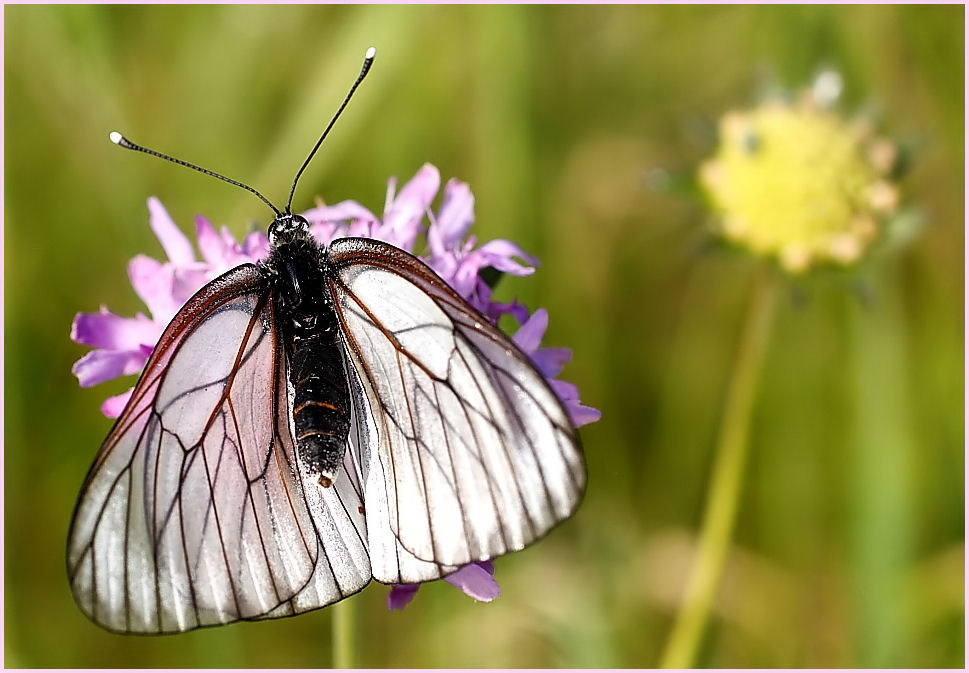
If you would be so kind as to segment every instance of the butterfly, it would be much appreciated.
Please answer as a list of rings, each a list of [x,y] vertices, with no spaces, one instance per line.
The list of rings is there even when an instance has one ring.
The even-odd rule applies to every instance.
[[[68,575],[77,604],[96,624],[120,633],[174,633],[211,625],[293,615],[329,605],[361,590],[373,579],[388,584],[418,583],[444,577],[463,566],[525,548],[575,511],[585,490],[586,470],[580,439],[561,401],[524,352],[419,259],[387,243],[366,238],[342,238],[322,247],[310,234],[308,221],[287,207],[281,212],[251,187],[130,142],[113,132],[116,144],[178,162],[250,190],[273,208],[268,259],[240,265],[205,285],[180,309],[161,336],[127,404],[101,448],[83,484],[70,528],[67,555]],[[297,175],[295,183],[373,63],[372,47],[356,83]]]

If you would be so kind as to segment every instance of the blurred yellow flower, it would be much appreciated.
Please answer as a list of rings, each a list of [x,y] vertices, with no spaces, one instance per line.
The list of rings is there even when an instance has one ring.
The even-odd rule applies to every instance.
[[[898,189],[887,177],[897,160],[897,148],[888,141],[875,137],[871,124],[864,120],[846,121],[830,108],[841,85],[835,73],[825,73],[811,90],[792,102],[770,101],[746,112],[728,112],[719,122],[720,143],[715,156],[701,166],[700,179],[718,217],[717,230],[729,240],[761,256],[776,258],[783,268],[792,273],[804,271],[819,263],[851,264],[857,262],[882,229],[884,217],[898,209]]]

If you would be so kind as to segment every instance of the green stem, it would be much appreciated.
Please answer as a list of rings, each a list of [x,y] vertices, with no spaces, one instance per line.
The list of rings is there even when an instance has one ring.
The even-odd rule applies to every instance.
[[[661,660],[663,668],[686,668],[693,665],[720,581],[731,539],[742,488],[747,452],[749,427],[757,381],[767,346],[775,303],[776,285],[772,269],[764,268],[755,283],[725,401],[722,422],[715,454],[712,479],[704,513],[697,554],[690,572],[681,606]]]
[[[356,623],[357,619],[356,602],[352,597],[339,602],[331,608],[332,612],[332,638],[333,668],[344,669],[356,668]]]

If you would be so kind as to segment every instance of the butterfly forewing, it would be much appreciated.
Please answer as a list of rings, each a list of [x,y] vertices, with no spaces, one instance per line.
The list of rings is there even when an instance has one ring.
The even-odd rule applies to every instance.
[[[364,586],[370,579],[362,520],[357,513],[360,493],[347,476],[339,487],[321,495],[297,464],[291,436],[291,413],[283,349],[279,337],[272,296],[256,266],[243,264],[205,287],[182,308],[161,338],[128,405],[106,441],[86,481],[74,517],[68,547],[68,568],[76,600],[93,620],[114,631],[145,633],[175,632],[211,624],[294,613],[328,604]]]
[[[386,564],[376,551],[375,538],[382,533],[373,516],[385,514],[389,533],[415,560],[451,568],[523,548],[572,513],[580,500],[585,486],[585,469],[579,439],[560,401],[525,355],[420,261],[394,247],[369,239],[341,239],[330,245],[331,289],[345,335],[348,352],[375,420],[371,463],[383,479],[383,489],[368,482],[366,498],[374,577],[387,582],[376,570]]]

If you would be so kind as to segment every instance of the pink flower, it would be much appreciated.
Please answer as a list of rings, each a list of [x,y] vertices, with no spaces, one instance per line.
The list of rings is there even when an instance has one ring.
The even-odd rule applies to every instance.
[[[427,163],[396,193],[396,179],[390,179],[382,218],[351,199],[301,213],[311,223],[310,232],[324,246],[339,237],[358,236],[379,239],[413,253],[419,237],[425,233],[430,255],[422,259],[459,293],[496,324],[503,315],[513,316],[521,325],[513,340],[533,361],[565,405],[576,427],[596,421],[602,416],[598,410],[580,404],[577,386],[555,378],[572,356],[569,349],[539,347],[548,325],[548,313],[542,308],[532,313],[517,300],[507,304],[492,301],[492,286],[481,276],[484,269],[521,276],[531,275],[539,262],[509,240],[495,240],[476,247],[476,238],[469,233],[474,221],[474,198],[468,185],[452,178],[445,186],[441,205],[435,215],[430,207],[440,187],[440,174],[435,167]],[[102,306],[98,313],[76,315],[70,336],[75,342],[95,348],[76,362],[72,370],[84,388],[118,377],[140,373],[167,325],[187,300],[205,284],[241,263],[262,261],[269,255],[269,238],[261,232],[250,233],[240,245],[224,226],[219,233],[205,217],[196,218],[197,243],[202,260],[197,260],[192,244],[173,221],[158,199],[148,199],[149,221],[169,260],[162,262],[140,254],[129,263],[129,277],[136,292],[148,308],[150,318],[140,313],[132,318],[120,317]],[[500,594],[492,561],[467,565],[444,579],[476,600],[491,601]],[[388,600],[391,610],[402,609],[414,598],[420,584],[393,586]],[[131,390],[106,400],[101,408],[106,417],[119,417],[131,394]]]

